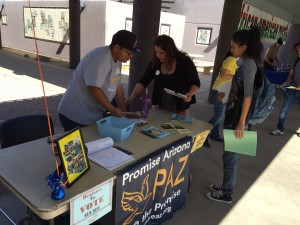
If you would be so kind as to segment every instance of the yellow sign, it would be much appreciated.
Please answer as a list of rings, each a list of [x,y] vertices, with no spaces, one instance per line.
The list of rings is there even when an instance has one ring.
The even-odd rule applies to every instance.
[[[59,151],[62,163],[64,170],[64,174],[66,178],[68,188],[72,184],[78,179],[86,172],[89,170],[89,164],[88,160],[84,146],[84,142],[82,136],[80,128],[75,128],[57,139],[57,146]]]
[[[196,150],[202,147],[207,137],[210,132],[210,130],[207,130],[203,132],[198,134],[197,135],[193,137],[193,145],[191,150],[191,154],[192,153]]]

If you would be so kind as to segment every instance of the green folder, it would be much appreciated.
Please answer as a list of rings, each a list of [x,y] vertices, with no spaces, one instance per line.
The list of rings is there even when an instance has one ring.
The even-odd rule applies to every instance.
[[[239,139],[235,137],[234,130],[223,129],[224,141],[224,147],[225,151],[234,152],[247,155],[254,156],[256,155],[257,143],[257,132],[255,131],[244,131],[244,135],[242,139]]]

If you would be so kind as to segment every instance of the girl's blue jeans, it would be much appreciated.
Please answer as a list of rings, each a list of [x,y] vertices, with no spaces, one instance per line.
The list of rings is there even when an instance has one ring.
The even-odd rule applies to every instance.
[[[212,90],[212,101],[214,105],[214,115],[209,121],[209,122],[213,127],[211,131],[209,136],[211,139],[215,139],[220,138],[219,131],[220,122],[221,122],[223,118],[225,113],[226,103],[224,104],[220,101],[218,99],[218,91],[214,90]]]

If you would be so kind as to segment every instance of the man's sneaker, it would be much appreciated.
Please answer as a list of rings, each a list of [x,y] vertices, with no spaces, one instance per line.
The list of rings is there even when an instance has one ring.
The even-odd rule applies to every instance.
[[[232,196],[229,194],[225,194],[221,191],[217,191],[213,192],[210,192],[205,195],[211,200],[219,202],[226,203],[230,204],[232,201]]]
[[[275,130],[269,133],[272,135],[283,135],[284,132],[278,129]]]
[[[209,185],[208,188],[213,191],[223,191],[223,186],[219,185]]]

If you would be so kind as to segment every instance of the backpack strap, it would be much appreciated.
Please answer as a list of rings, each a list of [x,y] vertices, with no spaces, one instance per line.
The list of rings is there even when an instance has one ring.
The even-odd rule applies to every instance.
[[[257,68],[257,71],[255,75],[254,84],[254,89],[255,91],[259,89],[263,84],[264,80],[263,70],[262,68],[255,59],[253,59],[256,64]]]

